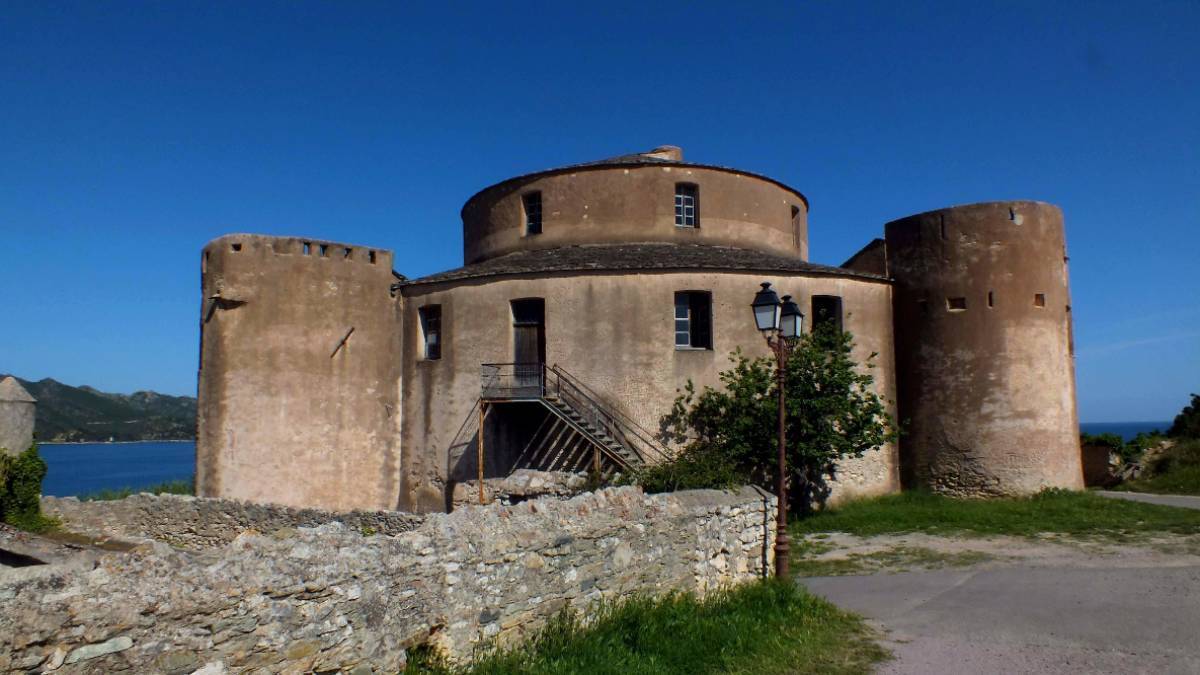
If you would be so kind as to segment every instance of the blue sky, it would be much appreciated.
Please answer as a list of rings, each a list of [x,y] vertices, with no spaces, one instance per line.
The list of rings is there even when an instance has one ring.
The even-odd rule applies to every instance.
[[[178,2],[142,3],[7,3],[0,18],[0,370],[117,390],[194,394],[198,339],[200,249],[211,237],[237,231],[315,236],[394,249],[398,271],[413,277],[461,264],[460,205],[478,189],[510,175],[670,144],[683,145],[687,159],[762,172],[801,189],[809,198],[812,260],[837,265],[897,217],[958,203],[1023,197],[1054,202],[1065,209],[1073,289],[1081,418],[1086,421],[1169,420],[1200,387],[1200,38],[1200,3],[909,3],[797,2],[777,4],[556,3],[499,6],[440,3]]]

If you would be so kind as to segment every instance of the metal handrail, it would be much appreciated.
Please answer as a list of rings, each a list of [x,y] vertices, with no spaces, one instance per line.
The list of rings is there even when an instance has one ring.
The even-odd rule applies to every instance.
[[[651,433],[627,415],[603,403],[599,394],[557,364],[509,362],[481,364],[481,400],[539,399],[544,401],[550,396],[562,399],[593,429],[602,430],[644,463],[651,458],[661,461],[669,458],[669,453],[654,437]],[[613,454],[606,446],[603,452],[622,464],[627,464],[626,460]],[[594,439],[597,444],[604,445],[598,439]]]
[[[556,376],[555,382],[561,392],[563,380],[579,394],[576,398],[580,398],[599,415],[606,417],[610,423],[604,425],[612,435],[611,428],[620,429],[622,437],[633,436],[656,455],[656,459],[665,460],[670,456],[665,448],[654,439],[651,433],[630,417],[622,412],[604,404],[599,399],[599,394],[557,364],[555,364],[548,369]],[[629,448],[638,453],[643,461],[647,459],[644,455],[642,448]],[[621,427],[628,427],[630,433],[626,433]]]

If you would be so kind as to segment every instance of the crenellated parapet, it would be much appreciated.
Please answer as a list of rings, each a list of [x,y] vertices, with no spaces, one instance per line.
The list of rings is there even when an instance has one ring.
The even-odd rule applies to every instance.
[[[218,238],[203,248],[197,463],[197,494],[301,506],[352,508],[395,504],[397,497],[400,309],[390,251],[315,239],[236,234]]]

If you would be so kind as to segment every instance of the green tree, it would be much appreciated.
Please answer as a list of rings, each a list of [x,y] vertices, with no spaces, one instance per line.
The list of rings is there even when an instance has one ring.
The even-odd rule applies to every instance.
[[[45,529],[53,523],[42,516],[40,510],[41,484],[47,472],[47,465],[39,455],[36,444],[18,455],[12,456],[0,451],[0,520],[21,529],[37,532]]]
[[[1192,394],[1190,405],[1186,406],[1175,418],[1167,435],[1177,438],[1200,438],[1200,395]]]
[[[829,495],[829,481],[836,477],[838,460],[859,456],[896,438],[896,427],[883,399],[873,391],[875,354],[871,354],[861,368],[852,358],[853,336],[823,325],[797,342],[788,361],[785,428],[792,501],[803,512]],[[675,401],[672,410],[662,421],[663,439],[682,447],[676,461],[645,471],[642,482],[649,489],[679,489],[701,487],[724,487],[736,482],[749,482],[773,489],[777,458],[778,421],[776,364],[774,358],[748,358],[739,350],[730,355],[734,366],[720,374],[722,389],[707,387],[699,392],[690,380]]]

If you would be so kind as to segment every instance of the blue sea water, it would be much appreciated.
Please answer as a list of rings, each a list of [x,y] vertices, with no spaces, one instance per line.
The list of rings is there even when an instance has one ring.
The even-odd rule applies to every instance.
[[[48,472],[43,484],[43,494],[55,496],[74,496],[92,493],[105,489],[130,488],[136,490],[168,481],[193,479],[195,464],[195,441],[169,442],[106,443],[54,444],[39,443],[39,452],[48,465]]]
[[[1112,433],[1120,436],[1127,441],[1135,437],[1138,433],[1158,431],[1165,433],[1172,425],[1171,421],[1163,422],[1118,422],[1096,423],[1080,423],[1081,433],[1095,434]]]

